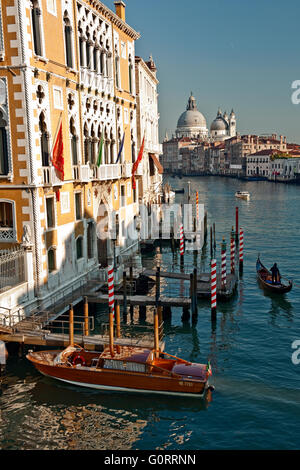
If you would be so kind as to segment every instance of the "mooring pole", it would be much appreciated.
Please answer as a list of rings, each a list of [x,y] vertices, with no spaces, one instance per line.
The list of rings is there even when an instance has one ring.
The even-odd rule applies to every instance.
[[[130,266],[130,296],[132,296],[133,284],[133,268],[134,267]],[[132,316],[133,312],[133,308],[134,308],[132,304],[130,304],[130,313]]]
[[[239,271],[241,275],[243,272],[243,258],[244,240],[244,233],[241,227],[240,232],[239,249]]]
[[[109,344],[111,357],[114,357],[114,315],[112,307],[109,307]]]
[[[180,264],[182,270],[184,266],[184,234],[183,225],[181,225],[180,228]]]
[[[120,316],[120,307],[119,302],[116,302],[115,306],[116,316],[116,337],[118,340],[121,336]],[[117,352],[120,353],[120,346],[118,345],[115,347],[117,348]]]
[[[214,250],[216,250],[216,240],[215,227],[215,223],[213,223],[213,232],[214,246]]]
[[[161,267],[157,266],[156,275],[156,304],[157,306],[159,301],[160,295],[160,268]]]
[[[216,260],[212,258],[211,263],[211,317],[212,321],[216,321],[216,317],[217,299],[217,284],[216,265]]]
[[[231,238],[231,273],[234,274],[235,270],[235,239],[234,241],[235,236],[234,231],[234,227],[232,227]]]
[[[127,276],[126,271],[123,271],[123,315],[127,315]]]
[[[239,241],[239,209],[240,208],[236,207],[236,228],[235,239],[237,245]]]
[[[190,290],[191,306],[191,310],[193,316],[195,312],[194,289],[194,274],[192,273],[190,273]]]
[[[225,291],[226,291],[227,275],[226,255],[226,243],[224,237],[221,245],[221,289]]]
[[[194,314],[197,315],[198,311],[197,294],[197,270],[198,269],[194,268],[194,299],[195,305],[194,310]]]
[[[207,237],[207,213],[205,210],[204,219],[204,240],[206,243]]]
[[[157,306],[154,315],[154,343],[155,357],[158,358],[159,358],[159,310],[159,306]]]
[[[210,257],[212,260],[213,256],[213,230],[211,226],[210,228]]]
[[[88,299],[86,296],[84,299],[84,336],[89,336],[89,312]]]
[[[69,344],[70,346],[74,346],[74,313],[73,306],[71,303],[69,306]]]

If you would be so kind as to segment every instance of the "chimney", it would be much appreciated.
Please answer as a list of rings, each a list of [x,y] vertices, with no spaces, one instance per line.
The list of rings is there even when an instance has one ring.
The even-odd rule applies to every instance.
[[[125,22],[125,9],[126,5],[122,0],[118,0],[114,2],[116,13],[117,16],[124,22]]]

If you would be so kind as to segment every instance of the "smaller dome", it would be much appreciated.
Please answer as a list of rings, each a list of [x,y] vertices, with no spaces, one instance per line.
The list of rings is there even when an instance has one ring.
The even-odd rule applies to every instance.
[[[225,131],[228,129],[228,125],[222,116],[218,115],[218,116],[212,123],[210,129],[212,131]]]

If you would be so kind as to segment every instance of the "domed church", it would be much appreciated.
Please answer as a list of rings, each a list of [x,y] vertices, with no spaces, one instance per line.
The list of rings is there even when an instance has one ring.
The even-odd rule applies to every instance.
[[[220,141],[228,139],[228,138],[236,136],[236,119],[234,111],[232,110],[229,117],[226,112],[222,115],[220,108],[215,119],[212,123],[210,129],[210,135],[212,140],[216,141]]]
[[[223,114],[219,108],[217,115],[210,128],[210,133],[208,130],[206,120],[202,113],[197,108],[196,100],[191,92],[188,102],[186,110],[179,118],[177,125],[176,134],[177,138],[187,137],[192,138],[197,138],[208,141],[222,141],[232,137],[236,136],[236,117],[234,111],[232,110],[229,117],[226,112]]]
[[[177,125],[176,133],[176,137],[183,137],[208,138],[208,131],[205,117],[203,115],[197,108],[196,100],[191,92],[186,110],[179,118]]]

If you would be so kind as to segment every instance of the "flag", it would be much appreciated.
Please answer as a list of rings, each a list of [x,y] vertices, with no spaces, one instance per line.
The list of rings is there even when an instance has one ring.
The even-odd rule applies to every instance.
[[[206,367],[207,378],[208,377],[211,375],[212,375],[211,366],[210,361],[209,360],[208,363]]]
[[[144,135],[142,143],[138,156],[137,160],[134,162],[132,170],[132,185],[133,189],[136,189],[135,174],[137,170],[139,164],[142,159],[144,150],[144,143],[145,137]]]
[[[125,133],[124,131],[123,137],[121,143],[121,144],[118,155],[116,162],[117,163],[118,163],[121,156],[122,151],[123,149],[125,137]]]
[[[53,149],[52,156],[52,163],[55,168],[57,171],[59,177],[63,182],[64,178],[64,168],[63,147],[63,142],[62,127],[62,123],[61,121],[59,128],[56,139]]]
[[[102,161],[103,145],[104,142],[103,135],[102,133],[101,135],[99,148],[99,152],[97,162],[97,166],[99,167],[101,165]]]
[[[59,203],[60,199],[60,190],[59,189],[55,191],[56,197],[56,199]]]

